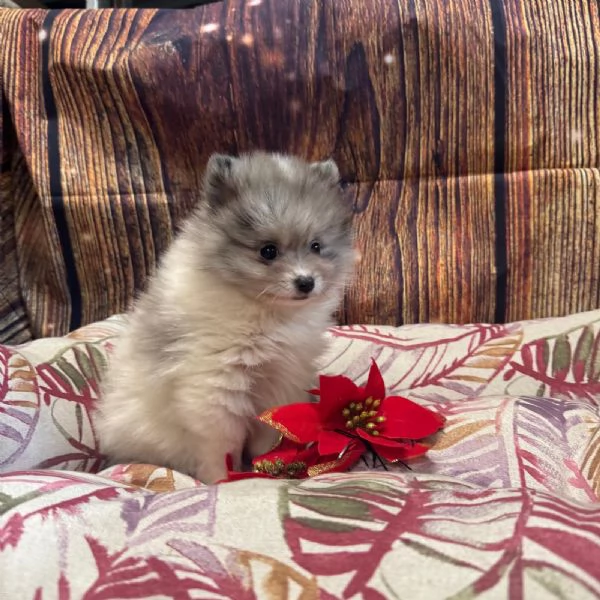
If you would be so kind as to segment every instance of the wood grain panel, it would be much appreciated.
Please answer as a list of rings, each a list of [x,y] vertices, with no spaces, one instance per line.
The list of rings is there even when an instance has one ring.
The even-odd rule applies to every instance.
[[[116,166],[127,161],[120,146],[131,145],[130,128],[119,126],[125,120],[149,126],[137,136],[156,145],[157,155],[146,160],[163,178],[152,182],[151,188],[162,185],[182,214],[199,187],[202,165],[212,151],[240,152],[258,148],[296,153],[314,159],[334,155],[346,180],[360,182],[357,213],[368,210],[377,222],[393,223],[401,195],[382,201],[383,195],[365,196],[363,182],[390,182],[376,190],[401,189],[395,182],[422,177],[449,177],[490,170],[493,158],[493,116],[486,107],[493,92],[492,41],[486,2],[461,0],[462,12],[433,1],[402,7],[385,1],[359,5],[353,1],[217,4],[189,13],[113,13],[110,17],[76,12],[57,19],[53,28],[56,51],[51,75],[58,114],[64,114],[61,147],[80,149],[76,152],[60,154],[63,190],[78,190],[92,207],[82,211],[69,207],[70,226],[82,287],[82,320],[96,317],[112,305],[120,308],[150,273],[153,235],[127,217],[125,196],[146,207],[148,203],[127,179],[131,164],[120,172]],[[404,288],[400,261],[381,262],[381,252],[366,252],[358,288],[378,295],[372,302],[361,291],[350,297],[346,305],[347,319],[392,323],[423,319],[473,320],[486,304],[470,315],[467,302],[477,269],[486,272],[484,287],[488,291],[492,237],[486,237],[473,247],[475,269],[465,266],[460,284],[449,286],[449,274],[418,275],[439,257],[435,220],[419,219],[421,234],[418,240],[404,229],[413,225],[398,218],[389,235],[404,240],[411,277]],[[425,201],[445,214],[454,215],[460,186],[449,180],[442,195]],[[469,55],[464,16],[477,8],[485,18],[470,27],[484,43],[477,54]],[[381,285],[374,289],[368,270],[382,274]],[[364,225],[359,233],[366,248],[373,244]],[[103,200],[100,194],[119,195],[118,207]],[[490,195],[483,195],[487,203],[483,221],[490,222]],[[411,212],[421,201],[409,190]],[[459,212],[470,215],[467,195]],[[127,48],[119,52],[120,40],[128,39]],[[133,262],[119,269],[125,255]],[[353,302],[370,307],[364,314]],[[99,152],[104,152],[104,161],[92,160]],[[112,231],[127,222],[126,231]],[[455,291],[464,297],[446,297]]]
[[[343,316],[348,323],[364,322],[389,323],[492,321],[495,305],[493,175],[448,179],[444,178],[398,182],[383,181],[349,186],[348,194],[353,195],[357,213],[356,222],[358,245],[363,257],[357,268],[356,279],[360,284],[350,287]]]
[[[59,159],[52,167],[60,172],[60,197],[53,200],[64,204],[80,289],[81,321],[85,323],[103,318],[107,313],[124,311],[129,305],[135,293],[144,286],[160,255],[171,242],[173,227],[162,180],[161,162],[152,133],[129,73],[130,56],[135,55],[140,37],[152,19],[153,12],[104,11],[100,14],[88,11],[74,11],[59,14],[52,26],[52,52],[49,76],[53,104],[57,114]]]
[[[387,22],[390,31],[366,36],[364,51],[358,52],[351,36],[343,36],[356,85],[347,94],[347,110],[353,117],[342,126],[339,137],[346,140],[339,158],[342,165],[352,165],[357,178],[368,181],[379,172],[380,181],[374,186],[360,185],[357,189],[358,236],[363,255],[357,280],[360,284],[350,292],[346,312],[346,320],[391,323],[493,321],[496,287],[493,180],[494,144],[493,80],[494,74],[491,17],[487,3],[464,2],[460,7],[439,2],[402,3],[399,14],[371,15],[365,22]],[[347,23],[361,23],[357,3]],[[469,52],[473,39],[479,40],[478,53]],[[468,17],[475,9],[481,17],[476,21]],[[387,3],[373,3],[370,9],[377,13],[375,6],[391,6]],[[398,36],[393,36],[395,18],[399,24]],[[355,158],[364,162],[353,165]]]
[[[420,180],[413,180],[404,186],[395,218],[395,226],[400,240],[404,278],[402,321],[406,323],[425,322],[491,322],[494,317],[496,280],[495,276],[493,175],[475,175],[474,176]]]
[[[533,318],[563,315],[600,306],[600,171],[596,169],[555,169],[512,174],[508,179],[508,286],[507,319],[513,319],[524,313]]]
[[[58,233],[51,208],[48,168],[47,133],[46,124],[48,120],[42,101],[43,89],[39,66],[42,62],[43,43],[48,35],[43,28],[46,11],[2,11],[2,91],[8,103],[8,114],[15,137],[15,144],[10,155],[9,173],[2,175],[10,179],[9,187],[13,206],[14,232],[19,273],[20,294],[27,307],[30,330],[33,336],[60,334],[69,328],[71,305],[66,279],[64,261],[59,249]]]
[[[448,177],[470,174],[488,174],[493,172],[494,158],[494,40],[489,0],[463,0],[451,3],[432,0],[423,1],[402,3],[402,54],[399,60],[404,64],[405,87],[407,91],[407,137],[404,152],[408,160],[404,170],[404,178]]]
[[[349,199],[354,203],[356,214],[355,223],[358,249],[361,255],[361,259],[356,268],[355,281],[348,290],[341,315],[344,323],[370,322],[395,323],[402,311],[402,267],[399,240],[391,216],[396,212],[401,185],[396,182],[366,183],[350,184],[346,189]]]
[[[13,157],[17,147],[9,111],[9,106],[3,93],[0,97],[0,341],[5,340],[16,343],[27,341],[30,337],[30,333],[24,303],[20,293],[16,238],[14,224],[14,194],[12,193],[13,179],[11,172]]]
[[[506,172],[542,169],[587,168],[600,166],[600,6],[597,0],[576,0],[549,2],[542,0],[532,0],[525,2],[504,2],[506,26],[506,57],[507,69]]]
[[[240,152],[258,148],[296,153],[309,158],[336,157],[347,181],[368,181],[406,177],[489,171],[493,163],[493,115],[489,109],[493,91],[493,45],[489,11],[486,0],[462,0],[456,8],[434,1],[403,5],[390,2],[325,1],[321,2],[239,3],[213,4],[193,13],[186,20],[174,19],[171,13],[157,14],[138,48],[131,55],[132,70],[139,97],[153,100],[146,107],[169,181],[197,183],[198,168],[215,149]],[[450,128],[460,144],[447,150],[446,128]],[[469,54],[469,34],[476,37],[480,45],[476,54]],[[415,155],[405,141],[408,134],[421,151]],[[468,13],[477,10],[484,18],[469,23]],[[199,158],[196,163],[178,159],[183,154]],[[417,161],[405,170],[405,156]],[[195,73],[199,75],[191,91],[189,83]]]
[[[26,305],[21,295],[14,215],[14,175],[11,171],[11,167],[14,163],[15,144],[12,130],[8,116],[0,112],[0,263],[0,342],[16,344],[31,340],[31,331],[26,310]],[[6,109],[6,103],[0,99],[0,111]]]
[[[473,322],[562,314],[598,306],[598,183],[600,124],[598,102],[600,28],[597,1],[570,1],[411,0],[407,2],[343,0],[230,0],[187,11],[3,11],[0,15],[2,93],[8,108],[6,119],[15,134],[11,156],[4,163],[1,188],[12,190],[11,228],[23,295],[34,335],[61,334],[73,327],[124,310],[145,283],[180,222],[197,200],[204,162],[213,151],[237,153],[257,148],[295,153],[311,159],[336,158],[355,206],[358,238],[364,257],[341,314],[346,322],[408,323],[427,321]],[[0,329],[7,323],[0,311]]]
[[[126,50],[132,84],[152,134],[153,142],[160,158],[163,187],[170,197],[176,195],[170,205],[172,219],[176,223],[184,216],[197,198],[204,166],[210,154],[215,151],[236,153],[237,128],[231,101],[231,78],[227,49],[228,43],[223,32],[224,6],[219,3],[195,10],[174,12],[164,11],[154,13],[136,47]]]
[[[541,1],[510,3],[505,6],[507,80],[505,141],[506,221],[507,262],[506,319],[558,316],[600,307],[599,283],[600,263],[600,192],[598,184],[600,161],[600,15],[598,2],[591,0],[549,3]]]

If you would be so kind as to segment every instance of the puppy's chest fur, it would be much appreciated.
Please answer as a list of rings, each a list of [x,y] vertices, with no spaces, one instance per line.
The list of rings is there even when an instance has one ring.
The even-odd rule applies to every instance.
[[[199,355],[190,357],[192,369],[197,365],[212,363],[211,373],[204,373],[208,386],[222,393],[222,401],[232,413],[245,417],[251,417],[273,406],[306,401],[308,389],[314,385],[315,365],[325,346],[324,331],[327,325],[326,320],[317,319],[317,322],[296,319],[285,322],[266,322],[251,324],[235,335],[228,335],[224,332],[219,345],[207,357],[205,348],[200,349]]]

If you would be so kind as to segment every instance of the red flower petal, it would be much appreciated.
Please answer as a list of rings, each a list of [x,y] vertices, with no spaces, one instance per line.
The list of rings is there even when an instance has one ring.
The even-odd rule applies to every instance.
[[[381,409],[386,419],[380,429],[381,435],[390,438],[421,439],[433,434],[440,430],[444,423],[443,417],[425,407],[405,398],[397,396],[392,396],[384,399]]]
[[[429,447],[423,444],[404,444],[400,447],[382,446],[380,445],[375,447],[375,450],[380,457],[390,462],[403,461],[423,455],[429,450]]]
[[[321,427],[317,403],[299,403],[283,406],[271,409],[259,415],[258,419],[274,428],[280,432],[287,438],[295,442],[302,443],[308,443],[312,441],[316,441],[321,430]]]
[[[261,455],[254,458],[252,462],[255,463],[264,460],[273,460],[279,458],[286,462],[290,462],[297,459],[301,454],[304,458],[307,456],[315,458],[309,459],[313,462],[318,459],[318,452],[316,449],[316,444],[311,443],[308,448],[306,444],[299,444],[286,438],[283,438],[278,446],[271,450]]]
[[[373,450],[381,457],[391,462],[399,460],[404,460],[425,454],[430,447],[423,444],[394,440],[380,436],[372,436],[363,430],[357,430],[360,437],[370,444]]]
[[[380,371],[375,361],[372,359],[372,364],[370,369],[367,383],[365,389],[365,394],[366,398],[372,397],[374,399],[384,400],[385,394],[385,384]]]
[[[366,449],[363,443],[359,440],[353,439],[345,452],[340,459],[339,456],[321,457],[321,461],[313,466],[308,468],[307,476],[311,477],[326,473],[347,471],[356,464]]]
[[[379,445],[381,446],[398,447],[407,444],[407,442],[403,440],[392,439],[381,435],[377,436],[374,436],[367,431],[358,427],[355,432],[364,440],[368,442],[373,446]]]
[[[346,423],[341,411],[351,402],[358,401],[363,399],[359,389],[352,380],[344,376],[320,376],[320,402],[317,404],[322,424],[329,429],[334,429],[342,427]]]
[[[330,430],[323,430],[319,436],[318,447],[319,454],[323,456],[334,455],[339,455],[349,445],[352,440],[346,436]]]
[[[265,461],[273,463],[277,461],[282,461],[287,468],[295,462],[293,472],[288,471],[277,475],[276,478],[301,479],[308,477],[308,470],[314,466],[319,464],[323,459],[318,450],[317,444],[311,444],[308,446],[297,444],[289,440],[284,438],[279,446],[271,451],[255,458],[252,462],[256,468]]]

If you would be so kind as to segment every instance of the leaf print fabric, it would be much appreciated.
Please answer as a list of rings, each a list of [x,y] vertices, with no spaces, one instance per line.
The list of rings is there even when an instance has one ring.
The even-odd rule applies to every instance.
[[[104,463],[92,422],[94,404],[98,396],[101,374],[106,366],[112,341],[123,329],[125,323],[122,317],[114,317],[101,323],[89,325],[63,338],[45,338],[16,347],[0,346],[0,473],[20,469],[53,468],[92,472],[98,471]]]
[[[600,310],[563,318],[501,325],[374,327],[337,327],[330,331],[331,348],[322,365],[323,374],[342,374],[365,386],[372,358],[376,360],[389,392],[435,408],[447,421],[426,456],[410,460],[410,471],[400,465],[377,467],[359,462],[351,472],[323,475],[302,481],[250,479],[210,486],[159,465],[105,465],[94,429],[94,406],[101,376],[125,320],[121,316],[83,328],[64,338],[44,339],[16,347],[0,347],[0,586],[15,598],[65,599],[136,598],[308,599],[395,598],[600,598]]]

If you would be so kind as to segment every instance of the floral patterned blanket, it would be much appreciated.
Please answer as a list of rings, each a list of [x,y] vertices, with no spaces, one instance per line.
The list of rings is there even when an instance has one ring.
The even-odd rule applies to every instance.
[[[352,472],[319,476],[308,480],[247,480],[206,487],[183,474],[151,465],[120,465],[105,469],[94,432],[92,410],[111,345],[125,324],[122,316],[85,327],[64,338],[42,339],[18,347],[0,347],[0,596],[13,599],[224,598],[236,599],[431,598],[600,598],[600,310],[563,318],[499,325],[374,327],[350,326],[331,329],[332,347],[322,372],[346,375],[363,384],[373,357],[381,368],[388,390],[434,408],[447,418],[445,429],[426,456],[388,471],[357,466]]]

